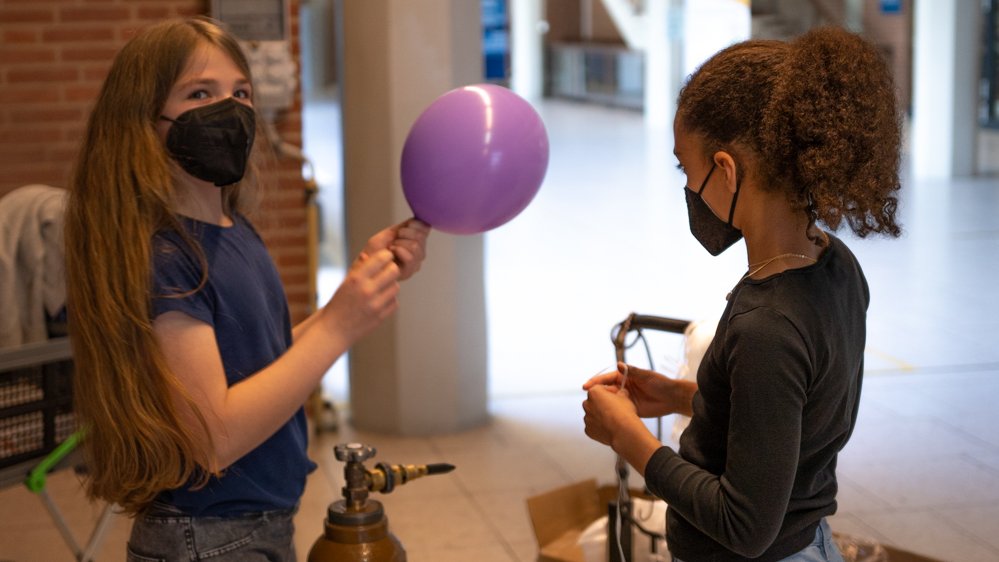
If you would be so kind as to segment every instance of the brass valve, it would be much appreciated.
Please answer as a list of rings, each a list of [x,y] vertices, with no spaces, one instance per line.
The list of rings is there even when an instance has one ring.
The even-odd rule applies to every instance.
[[[383,463],[377,463],[375,469],[367,472],[368,488],[372,492],[390,493],[399,485],[405,484],[410,481],[425,476],[450,472],[456,468],[452,465],[443,463],[423,465],[402,464],[390,465]]]
[[[376,452],[374,447],[358,443],[338,444],[334,449],[334,454],[337,459],[346,463],[344,468],[345,484],[342,490],[344,499],[330,504],[324,524],[324,535],[317,539],[309,553],[308,562],[344,561],[359,562],[404,562],[407,558],[399,540],[388,530],[388,521],[381,502],[368,499],[369,492],[391,493],[397,486],[423,476],[447,473],[456,468],[449,464],[411,465],[391,465],[379,462],[372,471],[364,467],[363,462],[375,456]]]

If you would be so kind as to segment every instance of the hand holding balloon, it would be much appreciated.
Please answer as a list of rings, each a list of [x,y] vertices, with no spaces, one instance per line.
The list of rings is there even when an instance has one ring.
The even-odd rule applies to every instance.
[[[417,218],[438,230],[454,234],[476,234],[501,226],[519,214],[533,199],[540,187],[546,171],[549,155],[548,138],[541,118],[529,103],[508,89],[490,84],[479,84],[456,89],[443,94],[422,112],[409,132],[402,152],[401,177],[405,196]]]

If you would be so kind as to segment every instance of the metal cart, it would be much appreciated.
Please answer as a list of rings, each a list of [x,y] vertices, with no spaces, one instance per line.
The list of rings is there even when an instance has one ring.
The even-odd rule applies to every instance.
[[[657,535],[646,530],[634,516],[633,505],[628,486],[629,468],[623,458],[617,456],[615,466],[618,490],[617,498],[608,506],[608,562],[631,562],[634,558],[634,546],[632,542],[632,526],[649,538],[652,551],[655,552]],[[691,324],[691,321],[656,316],[631,313],[622,321],[614,326],[611,332],[611,340],[614,346],[616,362],[625,362],[625,352],[640,341],[644,341],[649,367],[654,370],[655,366],[643,330],[648,330],[683,335]],[[658,422],[657,437],[662,438],[661,417]],[[630,343],[628,338],[631,333],[635,333]]]
[[[0,350],[0,488],[21,484],[40,497],[64,539],[80,562],[90,561],[104,536],[113,513],[111,504],[105,506],[86,544],[82,548],[73,535],[60,511],[46,489],[46,478],[51,472],[71,467],[78,469],[83,465],[77,447],[82,437],[82,431],[78,429],[72,409],[73,362],[71,346],[67,336]]]

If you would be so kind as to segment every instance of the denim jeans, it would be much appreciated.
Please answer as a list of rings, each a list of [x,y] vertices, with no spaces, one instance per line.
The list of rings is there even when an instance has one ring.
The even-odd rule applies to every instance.
[[[843,562],[843,558],[833,541],[831,530],[826,520],[822,519],[816,531],[815,537],[811,544],[802,550],[778,562]],[[672,557],[673,562],[684,562],[678,558]]]
[[[182,561],[241,562],[271,561],[276,562],[297,562],[293,539],[294,530],[293,521],[295,510],[268,511],[235,517],[191,517],[175,511],[168,506],[155,505],[148,513],[136,518],[127,547],[127,562],[178,562]]]

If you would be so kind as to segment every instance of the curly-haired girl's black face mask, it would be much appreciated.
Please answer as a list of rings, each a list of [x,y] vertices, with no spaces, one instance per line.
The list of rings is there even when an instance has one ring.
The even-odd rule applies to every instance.
[[[194,108],[183,113],[175,119],[160,116],[165,120],[173,122],[166,139],[166,149],[186,172],[199,179],[210,182],[219,187],[234,184],[242,179],[254,140],[255,128],[255,115],[252,108],[231,98],[227,98],[219,102]]]
[[[705,202],[701,196],[717,164],[713,164],[697,192],[685,186],[685,193],[691,233],[706,250],[713,256],[717,256],[742,238],[742,232],[732,225],[735,207],[739,192],[738,184],[732,200],[728,221],[726,222],[719,219]]]

